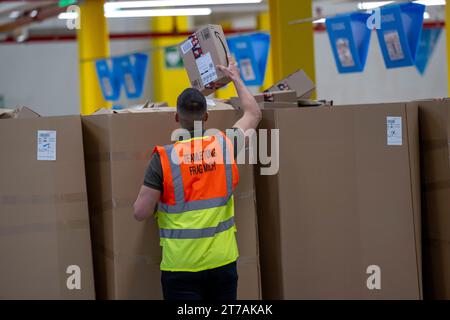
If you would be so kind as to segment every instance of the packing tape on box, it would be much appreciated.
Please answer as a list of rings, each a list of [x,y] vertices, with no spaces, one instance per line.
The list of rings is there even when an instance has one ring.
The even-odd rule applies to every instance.
[[[146,160],[150,160],[152,155],[153,149],[145,151],[133,152],[110,152],[96,153],[86,154],[86,161],[98,162],[119,161],[125,161]]]
[[[438,149],[449,148],[450,150],[450,143],[449,139],[432,139],[428,140],[422,140],[421,143],[424,151],[429,151]]]
[[[70,203],[83,202],[87,201],[87,195],[84,191],[79,193],[70,193],[47,195],[0,195],[0,205],[5,205],[28,204],[57,204]]]
[[[235,198],[240,199],[255,198],[255,190],[248,190],[250,191],[240,192],[234,192],[233,194]]]
[[[439,181],[427,183],[423,183],[422,185],[425,192],[436,191],[434,190],[450,189],[450,180],[442,180],[444,181]]]
[[[161,255],[149,254],[139,254],[141,255],[126,254],[115,252],[112,250],[103,246],[103,245],[97,243],[93,245],[93,250],[94,254],[99,253],[110,259],[118,262],[127,263],[134,263],[150,265],[159,265],[161,261]]]
[[[162,257],[161,255],[149,254],[141,254],[137,255],[129,254],[125,254],[117,252],[98,244],[93,244],[93,250],[94,254],[97,253],[103,254],[105,257],[120,263],[131,263],[151,265],[159,265],[161,261]],[[243,265],[250,265],[258,263],[258,258],[254,256],[242,256],[238,258],[238,264]]]
[[[425,238],[423,241],[424,245],[437,248],[444,247],[442,246],[449,247],[450,245],[450,241],[443,239],[436,239]]]
[[[22,225],[8,226],[0,226],[0,236],[5,236],[21,234],[26,234],[38,232],[53,232],[73,230],[82,229],[89,229],[89,221],[86,219],[79,219],[77,220],[65,220],[53,222],[43,223],[35,223]]]
[[[136,199],[126,198],[112,198],[114,199],[104,201],[96,204],[91,202],[89,203],[89,207],[91,216],[96,216],[103,212],[108,211],[115,209],[126,208],[133,208],[133,205]],[[253,190],[242,192],[235,192],[234,194],[235,198],[240,199],[255,198],[255,191]]]
[[[132,209],[135,201],[135,199],[127,198],[129,199],[123,199],[115,198],[113,199],[104,201],[96,204],[91,202],[89,204],[89,209],[91,217],[97,216],[104,212],[108,211],[112,211],[114,209],[124,208],[128,208]]]

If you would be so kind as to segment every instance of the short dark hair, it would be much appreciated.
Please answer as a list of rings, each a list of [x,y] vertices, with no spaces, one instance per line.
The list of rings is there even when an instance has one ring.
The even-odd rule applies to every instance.
[[[202,93],[198,90],[193,88],[187,88],[180,94],[177,100],[177,110],[181,117],[186,118],[186,120],[201,120],[201,119],[207,111],[207,104],[206,99]]]

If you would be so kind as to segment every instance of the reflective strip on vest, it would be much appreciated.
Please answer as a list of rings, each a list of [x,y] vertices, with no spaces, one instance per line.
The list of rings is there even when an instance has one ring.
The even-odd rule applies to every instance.
[[[226,157],[225,162],[226,179],[227,189],[227,194],[225,197],[221,197],[203,200],[197,200],[185,202],[184,195],[184,190],[180,166],[172,161],[172,153],[175,145],[169,145],[164,147],[168,156],[171,168],[176,205],[170,205],[160,202],[158,205],[158,211],[170,214],[179,214],[188,211],[199,210],[222,206],[226,205],[232,194],[232,169],[231,152],[228,152],[227,144],[222,135],[219,134],[214,137],[217,137],[223,149],[223,154]]]
[[[195,239],[212,237],[221,232],[226,231],[230,229],[234,226],[234,217],[232,217],[225,221],[219,223],[217,227],[212,227],[201,229],[160,229],[160,238],[181,239]]]

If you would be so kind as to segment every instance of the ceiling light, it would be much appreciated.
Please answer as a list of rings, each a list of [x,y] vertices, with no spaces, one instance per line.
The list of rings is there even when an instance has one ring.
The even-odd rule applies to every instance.
[[[21,14],[21,12],[16,10],[14,11],[13,11],[9,14],[9,18],[14,19],[18,18]]]
[[[248,4],[261,3],[263,0],[155,0],[151,1],[130,1],[108,2],[104,4],[105,11],[121,9],[140,8],[172,7],[183,6],[211,5],[243,4]]]
[[[376,1],[374,2],[362,2],[358,3],[358,9],[361,10],[369,10],[377,8],[394,2],[395,1]]]
[[[35,18],[38,14],[38,11],[36,10],[32,10],[34,11],[31,11],[29,15],[31,18]]]
[[[105,11],[105,17],[110,18],[120,18],[143,17],[147,17],[170,16],[189,16],[210,15],[213,11],[209,8],[186,8],[184,9],[161,9],[139,10],[111,10]]]
[[[428,6],[446,5],[446,1],[444,0],[423,0],[419,1],[414,1],[414,3],[422,4]]]
[[[78,18],[78,13],[76,12],[63,12],[58,15],[58,19],[65,20],[73,20]]]
[[[314,24],[325,23],[326,21],[326,19],[325,18],[321,18],[313,21]]]

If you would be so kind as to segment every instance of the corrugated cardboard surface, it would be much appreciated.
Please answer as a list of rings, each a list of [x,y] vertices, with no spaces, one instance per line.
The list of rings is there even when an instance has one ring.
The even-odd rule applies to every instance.
[[[443,101],[423,101],[410,103],[414,105],[419,105],[419,110],[421,145],[422,207],[423,236],[424,292],[425,299],[450,299],[450,189],[450,143],[450,100]]]
[[[97,296],[103,299],[162,299],[159,265],[161,257],[161,250],[159,244],[159,234],[155,219],[150,219],[143,223],[135,221],[133,214],[133,203],[143,182],[144,174],[151,156],[154,146],[170,143],[170,136],[176,125],[173,112],[158,112],[154,113],[101,115],[83,117],[83,129],[85,146],[90,215],[91,214]],[[240,182],[235,195],[236,218],[238,243],[241,257],[238,263],[239,280],[238,297],[242,299],[260,299],[259,266],[253,168],[240,166]],[[224,129],[233,125],[240,115],[237,111],[211,111],[206,127]]]
[[[79,115],[67,117],[47,117],[32,119],[18,119],[0,120],[0,163],[0,256],[0,299],[95,299],[93,272],[83,153],[81,123]],[[37,130],[56,130],[56,161],[37,161]],[[70,275],[65,272],[70,265],[78,265],[81,270],[81,290],[68,290],[66,282]]]
[[[419,185],[418,154],[417,109],[407,109],[405,104],[386,105],[279,109],[263,111],[262,128],[278,128],[280,132],[280,170],[277,176],[256,176],[258,213],[260,236],[263,298],[306,299],[421,299],[420,270],[420,201],[417,190]],[[387,116],[401,116],[403,125],[403,146],[387,146]],[[369,275],[365,272],[370,264],[381,267],[381,290],[369,290],[366,285]]]

